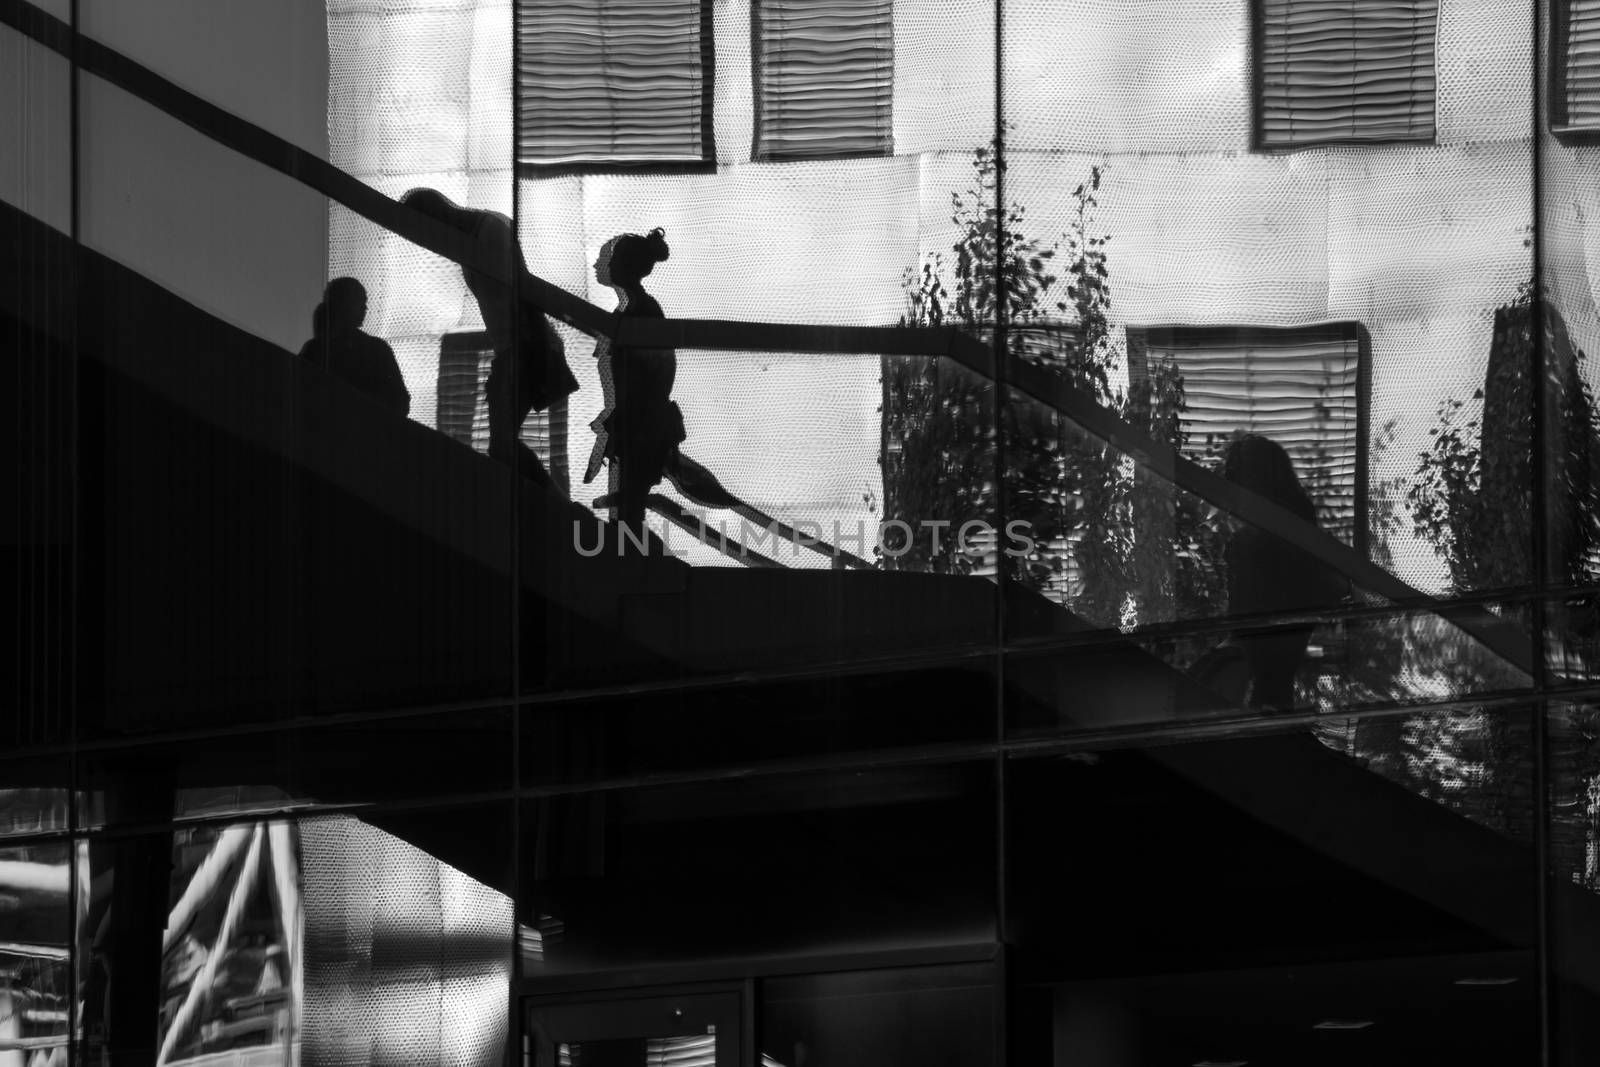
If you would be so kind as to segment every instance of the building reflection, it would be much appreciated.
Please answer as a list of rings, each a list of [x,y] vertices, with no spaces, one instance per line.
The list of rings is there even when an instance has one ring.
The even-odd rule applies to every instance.
[[[1591,1062],[1600,1043],[1600,691],[1600,417],[1596,411],[1595,139],[1600,127],[1600,2],[1547,0],[1515,12],[1492,0],[1173,0],[1163,5],[1024,0],[283,0],[255,6],[0,0],[0,234],[0,351],[12,372],[9,565],[16,638],[0,714],[0,1067],[533,1064],[537,1067],[937,1067]]]

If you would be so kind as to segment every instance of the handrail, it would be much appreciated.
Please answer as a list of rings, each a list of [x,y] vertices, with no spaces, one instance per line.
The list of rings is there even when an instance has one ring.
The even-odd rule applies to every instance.
[[[729,558],[751,568],[783,569],[783,565],[770,557],[751,549],[734,538],[710,528],[698,521],[676,502],[662,495],[651,493],[646,500],[648,508],[676,526],[692,535],[698,540]]]
[[[118,86],[222,145],[314,189],[387,230],[464,267],[509,283],[508,269],[462,232],[389,198],[325,160],[201,98],[24,0],[0,0],[0,22],[78,63],[80,68]],[[1067,417],[1151,473],[1311,555],[1365,589],[1388,599],[1438,613],[1521,671],[1532,673],[1533,651],[1529,636],[1480,606],[1451,604],[1420,592],[1328,534],[1263,497],[1206,470],[1101,406],[1091,395],[1043,369],[1009,356],[1005,363],[1008,386]],[[588,335],[632,346],[946,357],[993,381],[995,356],[989,346],[951,327],[888,327],[838,326],[689,319],[652,320],[609,313],[543,279],[529,275],[520,281],[526,300]]]

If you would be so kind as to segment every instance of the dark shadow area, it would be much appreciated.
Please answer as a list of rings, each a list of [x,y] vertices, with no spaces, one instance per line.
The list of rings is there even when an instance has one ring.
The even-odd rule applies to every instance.
[[[1062,1064],[1111,1065],[1157,1062],[1414,1063],[1420,1059],[1487,1064],[1516,1060],[1537,1041],[1536,901],[1540,883],[1530,836],[1510,835],[1380,776],[1302,733],[1015,762],[1010,769],[1010,921],[1019,983],[1018,1039],[1031,1056]],[[1531,831],[1531,797],[1523,793],[1523,818],[1509,825]],[[1600,903],[1587,896],[1572,903],[1593,920]]]
[[[993,939],[996,849],[992,765],[986,763],[741,779],[550,798],[524,804],[520,923],[541,931],[537,954],[524,946],[524,967],[530,976],[694,960],[971,944]]]

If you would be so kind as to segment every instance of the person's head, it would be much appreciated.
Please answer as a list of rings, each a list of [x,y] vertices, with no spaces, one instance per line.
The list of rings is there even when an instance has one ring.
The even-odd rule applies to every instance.
[[[350,277],[341,277],[331,280],[325,291],[324,305],[327,309],[329,331],[334,333],[351,332],[359,329],[364,322],[368,308],[367,292],[360,282]]]
[[[360,282],[350,277],[340,277],[329,282],[325,290],[324,298],[313,313],[313,331],[316,336],[325,336],[357,331],[364,322],[367,310],[367,292]]]
[[[1241,434],[1228,445],[1223,458],[1222,473],[1226,479],[1306,518],[1314,517],[1314,509],[1296,474],[1292,459],[1284,448],[1269,438],[1256,434]]]
[[[603,246],[595,264],[596,278],[601,284],[623,288],[636,285],[653,270],[655,263],[666,261],[670,255],[664,229],[657,227],[644,236],[629,233],[616,236]]]
[[[413,208],[430,217],[455,226],[462,226],[461,217],[463,209],[435,189],[421,187],[408,190],[400,199],[400,203]]]

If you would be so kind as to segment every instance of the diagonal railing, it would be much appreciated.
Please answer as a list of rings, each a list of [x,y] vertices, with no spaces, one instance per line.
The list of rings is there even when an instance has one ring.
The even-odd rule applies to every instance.
[[[1269,500],[1198,465],[1100,405],[1092,396],[1051,372],[1013,357],[1004,359],[1006,384],[1022,395],[1051,409],[1129,458],[1143,470],[1310,555],[1355,584],[1400,606],[1424,609],[1445,618],[1518,670],[1533,672],[1533,650],[1529,635],[1480,605],[1448,602],[1421,592],[1339,540]],[[510,285],[514,281],[506,264],[456,229],[394,201],[325,160],[179,86],[25,0],[0,0],[0,22],[75,62],[79,69],[112,83],[227,148],[295,180],[391,232],[454,263]],[[981,341],[952,327],[862,327],[693,319],[656,320],[614,315],[534,275],[519,281],[524,299],[582,333],[628,346],[824,354],[860,354],[947,358],[991,381],[996,377],[995,352]]]

